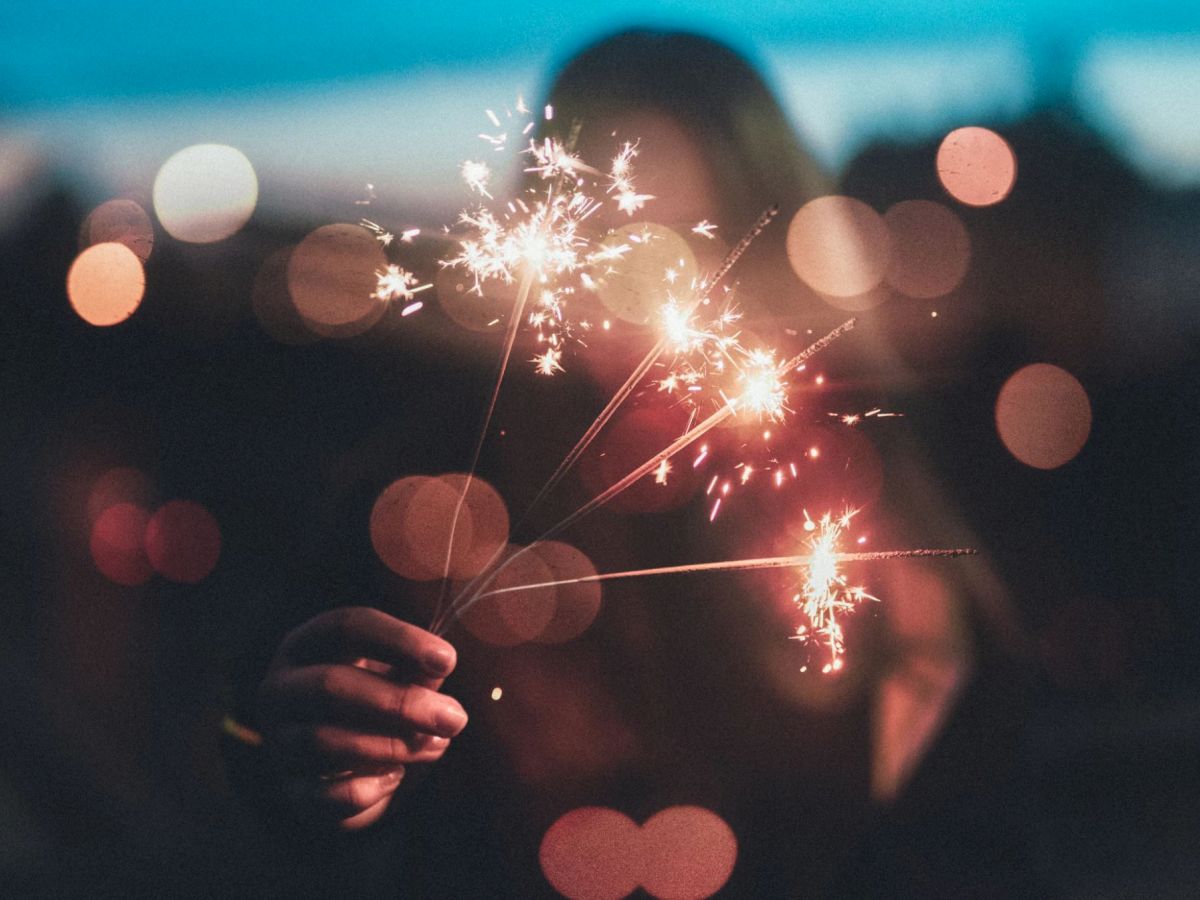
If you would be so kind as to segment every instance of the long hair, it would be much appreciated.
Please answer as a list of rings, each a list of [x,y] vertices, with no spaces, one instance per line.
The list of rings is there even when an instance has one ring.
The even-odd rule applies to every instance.
[[[739,229],[748,226],[767,205],[778,204],[786,217],[806,201],[828,190],[828,181],[814,160],[805,152],[778,101],[750,63],[726,45],[693,33],[632,29],[601,39],[570,58],[554,78],[546,98],[561,119],[576,122],[584,130],[634,110],[658,112],[669,117],[692,139],[715,175],[722,228]]]

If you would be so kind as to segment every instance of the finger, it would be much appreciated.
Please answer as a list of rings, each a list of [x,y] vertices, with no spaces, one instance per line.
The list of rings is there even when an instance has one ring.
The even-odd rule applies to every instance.
[[[360,668],[346,665],[316,665],[297,668],[284,668],[271,673],[260,688],[260,702],[263,714],[278,721],[332,721],[369,731],[376,727],[384,732],[403,735],[415,731],[453,738],[466,726],[468,719],[461,705],[453,698],[422,686],[400,684]]]
[[[390,798],[399,785],[404,775],[403,766],[385,773],[327,778],[312,777],[292,780],[287,786],[287,790],[297,804],[311,809],[322,816],[339,821],[359,814]]]
[[[453,646],[430,632],[369,607],[347,607],[329,611],[310,620],[290,633],[281,644],[281,654],[294,664],[300,665],[365,658],[396,666],[408,673],[419,673],[432,678],[444,678],[455,668],[456,656]]]
[[[298,772],[324,772],[373,768],[388,769],[407,764],[433,762],[443,755],[450,742],[448,738],[425,734],[412,734],[406,737],[363,732],[337,725],[324,724],[314,725],[292,724],[276,729],[274,735],[276,752],[284,765]]]

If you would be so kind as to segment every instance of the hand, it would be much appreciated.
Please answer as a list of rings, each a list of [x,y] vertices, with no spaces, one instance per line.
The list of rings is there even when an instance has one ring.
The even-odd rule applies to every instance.
[[[434,634],[369,607],[348,607],[327,612],[310,620],[285,636],[258,691],[257,706],[264,743],[284,775],[285,791],[302,812],[333,822],[346,831],[374,823],[388,807],[408,764],[436,761],[468,721],[458,701],[437,691],[456,664],[455,648]]]

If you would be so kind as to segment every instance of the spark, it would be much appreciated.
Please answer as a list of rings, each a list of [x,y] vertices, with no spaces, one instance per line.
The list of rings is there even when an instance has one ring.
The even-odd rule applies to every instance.
[[[419,284],[419,279],[411,273],[395,264],[388,264],[385,269],[376,271],[377,287],[372,296],[384,302],[391,302],[397,300],[412,301],[416,293],[431,288],[432,284]]]
[[[538,374],[546,376],[551,376],[557,372],[564,371],[560,363],[562,351],[554,348],[550,348],[544,353],[534,356],[531,361],[535,364],[535,370]]]
[[[669,460],[663,459],[655,471],[655,483],[663,485],[667,484],[667,478],[672,469],[671,465]]]
[[[694,233],[709,239],[715,239],[714,231],[718,228],[715,224],[711,223],[706,220],[702,220],[690,230]]]
[[[805,553],[785,556],[726,560],[596,574],[567,579],[496,588],[478,593],[477,598],[577,584],[656,576],[726,571],[744,571],[795,567],[802,572],[803,582],[793,601],[805,617],[806,623],[797,627],[793,639],[820,644],[828,648],[830,656],[822,671],[826,673],[843,669],[844,635],[840,620],[866,601],[880,602],[864,586],[851,583],[839,565],[846,562],[886,561],[907,558],[948,558],[976,555],[974,548],[928,549],[844,552],[839,545],[852,520],[860,510],[849,509],[837,516],[827,512],[814,522],[805,509],[805,528],[810,534]],[[722,501],[719,496],[711,508],[710,521],[716,518]]]
[[[842,668],[842,656],[844,652],[844,632],[838,616],[852,611],[865,600],[879,601],[861,586],[851,584],[837,564],[848,555],[840,552],[839,543],[859,509],[848,509],[836,518],[828,511],[814,523],[806,509],[804,528],[812,535],[807,540],[810,560],[802,567],[803,580],[800,590],[791,599],[806,617],[806,623],[798,626],[794,639],[819,642],[828,647],[831,659],[822,671],[828,672]]]
[[[850,427],[854,427],[871,418],[884,418],[903,417],[904,413],[890,412],[885,412],[881,408],[877,407],[862,413],[848,413],[828,412],[827,415],[832,418],[836,418],[843,424]]]
[[[492,196],[486,188],[491,176],[491,169],[485,162],[468,160],[462,163],[460,171],[463,178],[470,189],[491,200]]]
[[[361,199],[355,200],[354,203],[361,206],[369,205],[377,198],[373,183],[367,183],[365,186],[365,196]]]
[[[390,245],[394,239],[394,235],[378,224],[363,217],[360,221],[360,225],[366,228],[374,233],[376,238],[382,246],[386,247]]]
[[[685,432],[664,448],[545,531],[533,541],[513,553],[498,566],[490,567],[465,587],[448,609],[441,610],[431,625],[431,630],[436,634],[444,633],[452,618],[460,617],[476,603],[488,585],[515,560],[606,504],[659,466],[663,460],[668,460],[713,430],[734,414],[734,406],[727,404],[698,423],[690,424]],[[805,365],[807,361],[853,329],[857,323],[856,318],[850,318],[779,367],[779,374],[783,376]],[[496,395],[493,391],[493,408]]]

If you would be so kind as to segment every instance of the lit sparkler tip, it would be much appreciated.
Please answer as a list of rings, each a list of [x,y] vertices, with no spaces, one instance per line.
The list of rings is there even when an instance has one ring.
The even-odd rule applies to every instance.
[[[535,366],[535,370],[538,374],[546,376],[551,376],[558,372],[565,371],[560,363],[562,351],[552,347],[543,353],[534,356],[531,360]]]
[[[392,302],[397,300],[412,301],[416,293],[431,288],[432,284],[419,285],[417,277],[399,266],[394,264],[389,264],[382,270],[376,271],[377,283],[376,289],[372,296],[384,302]]]
[[[462,163],[460,170],[462,176],[468,187],[483,196],[492,199],[492,195],[487,191],[487,185],[491,175],[490,167],[484,162],[480,161],[467,160]]]

